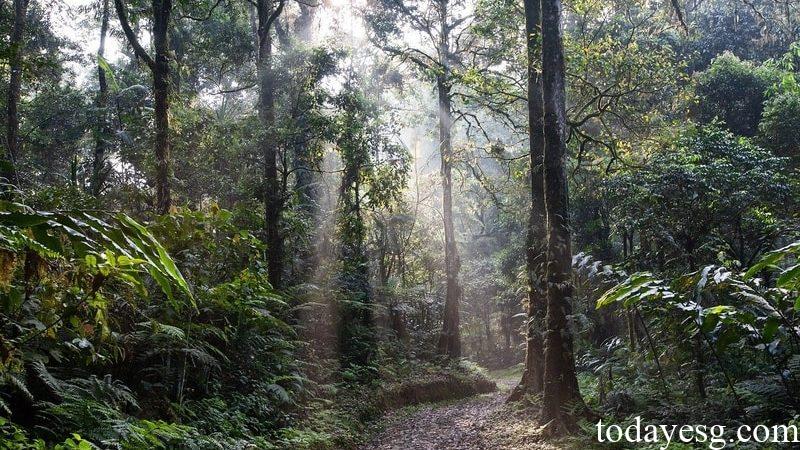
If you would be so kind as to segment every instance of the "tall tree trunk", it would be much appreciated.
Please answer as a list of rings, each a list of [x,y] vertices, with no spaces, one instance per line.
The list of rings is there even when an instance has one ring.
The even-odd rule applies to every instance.
[[[10,71],[10,77],[7,95],[7,132],[6,136],[7,142],[6,150],[3,160],[3,165],[0,169],[0,176],[5,179],[5,182],[17,185],[19,181],[16,170],[17,159],[19,155],[19,128],[18,105],[20,100],[22,77],[22,65],[24,50],[24,34],[26,23],[26,18],[29,0],[13,0],[14,14],[14,19],[10,43],[11,54],[9,59]]]
[[[571,247],[566,170],[565,109],[565,71],[561,27],[561,0],[542,0],[542,48],[544,127],[544,183],[548,238],[547,243],[547,302],[542,420],[544,424],[551,422],[551,433],[558,434],[576,429],[576,417],[568,411],[575,411],[583,405],[576,377],[573,350],[573,338],[567,321],[572,312],[571,301],[573,290],[571,278]]]
[[[443,219],[445,239],[445,258],[446,292],[442,332],[439,339],[438,346],[439,353],[451,358],[459,358],[461,354],[459,304],[462,293],[459,281],[460,260],[456,243],[452,207],[452,167],[453,157],[451,137],[452,119],[451,89],[448,57],[449,53],[447,18],[447,12],[448,0],[440,0],[441,16],[441,32],[439,50],[439,56],[441,64],[440,72],[437,76],[437,82],[440,150],[441,164]]]
[[[114,0],[115,7],[122,29],[136,56],[144,61],[148,66],[153,76],[154,106],[155,135],[154,150],[156,161],[156,175],[155,179],[156,191],[156,211],[160,214],[166,214],[169,210],[172,202],[170,185],[171,169],[169,128],[170,76],[169,53],[169,31],[172,9],[172,0],[152,0],[152,35],[154,51],[154,57],[150,56],[140,43],[128,20],[123,0]]]
[[[171,205],[171,196],[170,179],[171,175],[169,102],[170,90],[169,43],[168,31],[172,9],[172,0],[153,0],[153,41],[155,54],[153,71],[155,110],[155,121],[156,191],[156,209],[159,214],[167,214]]]
[[[257,6],[258,20],[258,38],[259,38],[257,67],[259,80],[259,116],[263,130],[260,145],[264,160],[264,192],[265,214],[265,231],[267,247],[267,265],[269,282],[276,288],[280,288],[283,269],[283,244],[280,231],[281,212],[283,207],[283,198],[278,177],[278,160],[277,137],[275,131],[275,94],[274,77],[272,67],[272,42],[271,29],[274,22],[283,7],[282,1],[276,10],[273,0],[258,0]]]
[[[509,401],[519,400],[525,393],[541,393],[543,388],[544,357],[541,328],[543,324],[545,305],[544,259],[546,248],[546,217],[544,201],[544,174],[543,170],[544,146],[542,81],[537,69],[537,62],[541,54],[539,50],[541,19],[541,0],[524,0],[526,23],[528,66],[528,97],[531,199],[526,246],[526,260],[528,279],[528,301],[525,369],[520,383],[510,396]]]
[[[108,167],[106,161],[106,154],[111,131],[108,121],[108,86],[105,69],[100,61],[104,58],[106,40],[109,23],[109,0],[102,0],[101,22],[100,35],[100,42],[97,54],[98,56],[98,81],[99,89],[96,101],[99,119],[99,129],[97,133],[92,165],[92,176],[90,185],[92,194],[96,197],[102,193],[108,172]]]

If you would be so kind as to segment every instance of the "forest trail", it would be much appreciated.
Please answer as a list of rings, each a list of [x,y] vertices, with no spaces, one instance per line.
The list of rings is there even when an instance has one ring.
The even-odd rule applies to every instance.
[[[559,448],[542,440],[538,425],[530,415],[530,410],[521,410],[515,405],[507,405],[505,401],[510,390],[519,379],[519,372],[514,372],[492,377],[499,387],[498,391],[456,401],[443,402],[418,406],[410,412],[406,409],[390,413],[380,424],[380,430],[361,450],[544,450]]]

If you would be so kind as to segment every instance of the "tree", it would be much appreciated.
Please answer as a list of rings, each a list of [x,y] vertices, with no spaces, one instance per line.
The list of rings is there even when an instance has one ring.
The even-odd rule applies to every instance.
[[[411,62],[413,67],[434,78],[436,88],[439,141],[439,153],[441,160],[440,172],[442,187],[442,218],[444,233],[446,288],[442,330],[438,343],[438,352],[450,358],[461,357],[460,319],[459,306],[462,294],[459,278],[461,263],[457,246],[453,216],[452,172],[455,157],[452,144],[453,112],[453,68],[460,57],[471,45],[471,39],[464,36],[470,16],[464,12],[462,2],[449,0],[383,0],[381,8],[370,12],[368,20],[375,34],[375,41],[386,52],[405,61]],[[398,38],[405,32],[418,37],[423,44],[422,49]]]
[[[713,126],[703,126],[685,131],[673,145],[655,153],[643,167],[619,172],[606,181],[611,220],[617,230],[626,229],[628,233],[636,233],[640,241],[650,243],[642,246],[631,256],[639,268],[660,271],[695,270],[705,261],[712,261],[720,257],[730,261],[737,261],[743,267],[749,266],[767,249],[771,247],[783,227],[777,225],[790,216],[791,197],[788,178],[782,172],[787,160],[754,145],[749,140]]]
[[[767,148],[773,151],[775,155],[786,157],[795,165],[800,161],[800,136],[795,132],[798,128],[798,118],[800,118],[800,92],[786,92],[774,96],[765,102],[762,120],[759,125],[759,135],[758,140]]]
[[[305,231],[296,237],[293,248],[297,264],[293,264],[292,280],[296,282],[309,281],[319,260],[316,247],[320,221],[320,199],[323,193],[319,186],[321,178],[318,173],[324,139],[328,126],[324,108],[328,92],[320,85],[323,79],[336,73],[338,60],[343,55],[338,50],[312,46],[312,35],[311,24],[315,15],[316,6],[299,3],[300,11],[293,28],[296,40],[289,39],[288,48],[282,61],[286,79],[283,83],[282,100],[288,110],[281,122],[281,130],[287,130],[287,151],[291,151],[291,171],[294,176],[293,194],[295,211],[302,223]]]
[[[370,137],[368,104],[362,93],[354,89],[349,80],[344,92],[338,97],[336,102],[342,113],[339,123],[340,132],[336,141],[343,164],[343,168],[338,203],[337,231],[340,242],[339,258],[342,266],[339,280],[342,297],[340,301],[340,343],[343,362],[346,366],[365,366],[373,359],[375,342],[372,299],[365,245],[366,230],[362,210],[362,200],[365,189],[365,173],[370,167]]]
[[[547,223],[547,264],[546,268],[547,296],[546,330],[544,342],[545,350],[542,421],[550,424],[552,433],[556,434],[576,429],[576,417],[565,409],[576,404],[583,404],[576,377],[572,335],[569,327],[568,318],[571,314],[572,283],[571,278],[571,239],[570,234],[566,163],[566,150],[565,71],[561,25],[561,0],[542,0],[542,82],[544,121],[544,193]]]
[[[792,0],[780,3],[760,1],[741,0],[737,1],[719,0],[712,0],[699,3],[684,2],[687,24],[692,31],[680,44],[679,49],[682,58],[688,61],[689,73],[705,69],[714,58],[727,52],[731,52],[741,58],[754,61],[760,61],[779,56],[791,42],[797,41],[797,3]]]
[[[18,184],[19,182],[16,170],[16,160],[19,155],[19,123],[18,108],[20,99],[23,70],[24,44],[24,37],[29,0],[13,0],[14,13],[13,26],[10,41],[10,55],[9,62],[10,78],[7,93],[6,118],[7,122],[6,149],[3,159],[3,167],[0,167],[0,177],[4,178],[7,183]]]
[[[270,283],[277,288],[281,286],[283,271],[283,245],[280,228],[281,224],[281,213],[284,207],[284,201],[278,173],[278,157],[277,134],[275,128],[275,83],[272,65],[273,53],[272,26],[284,8],[285,0],[279,0],[277,7],[273,0],[258,0],[256,4],[256,12],[258,19],[257,35],[258,39],[257,62],[257,72],[259,92],[258,113],[263,130],[259,144],[264,160],[264,181],[265,233],[267,248],[267,262]]]
[[[525,393],[540,393],[543,388],[544,365],[542,335],[540,329],[545,308],[546,293],[542,271],[546,240],[546,220],[544,190],[544,145],[542,80],[538,70],[537,60],[540,55],[541,0],[524,0],[527,39],[526,44],[528,59],[528,105],[530,161],[530,189],[531,197],[526,246],[526,270],[528,278],[528,300],[525,368],[519,385],[511,395],[510,400],[515,400]]]
[[[154,51],[154,56],[150,55],[141,44],[135,32],[131,27],[123,0],[114,0],[116,10],[123,31],[136,56],[145,62],[151,73],[153,80],[155,134],[154,149],[156,161],[156,173],[155,177],[156,195],[155,208],[160,215],[168,212],[172,203],[171,191],[170,126],[169,108],[170,104],[170,71],[169,32],[173,7],[172,0],[152,0],[151,6],[152,22],[152,35]]]
[[[335,121],[335,142],[343,164],[337,211],[337,236],[339,240],[338,261],[340,265],[338,285],[340,312],[339,334],[342,363],[350,367],[370,365],[375,354],[376,334],[374,317],[375,297],[372,291],[366,242],[367,234],[367,213],[371,210],[391,211],[392,207],[401,201],[401,193],[406,184],[409,170],[407,151],[393,140],[396,130],[381,114],[380,94],[374,81],[379,78],[374,72],[372,80],[356,75],[351,69],[342,92],[333,99],[339,113]]]
[[[752,63],[742,60],[730,53],[724,53],[713,60],[709,68],[698,76],[696,90],[699,97],[699,102],[696,112],[698,118],[703,124],[719,118],[733,133],[744,136],[754,136],[757,132],[763,109],[767,91],[771,84],[778,81],[777,76],[764,66],[755,67]]]
[[[95,101],[99,117],[99,129],[95,131],[96,135],[96,141],[92,164],[92,173],[90,184],[92,194],[96,196],[102,193],[110,169],[106,160],[107,156],[108,140],[111,134],[111,130],[108,120],[107,112],[108,104],[108,84],[106,71],[108,67],[104,58],[106,41],[109,24],[109,0],[102,0],[101,12],[100,41],[97,53],[98,63],[98,93]]]

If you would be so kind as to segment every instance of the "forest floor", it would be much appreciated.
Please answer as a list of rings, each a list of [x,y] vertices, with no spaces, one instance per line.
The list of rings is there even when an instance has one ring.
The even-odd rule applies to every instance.
[[[564,448],[556,443],[543,441],[540,428],[532,409],[504,403],[510,391],[520,378],[520,370],[495,371],[488,374],[498,385],[498,391],[460,400],[421,405],[392,412],[377,424],[375,432],[368,443],[359,450],[493,450],[497,449],[518,450],[535,450]]]

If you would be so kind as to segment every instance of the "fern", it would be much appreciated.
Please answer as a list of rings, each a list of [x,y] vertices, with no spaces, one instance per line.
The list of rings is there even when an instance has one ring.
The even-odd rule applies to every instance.
[[[106,375],[102,378],[92,375],[87,378],[75,378],[63,383],[63,391],[69,396],[76,398],[89,398],[108,405],[120,410],[127,409],[140,409],[135,396],[132,392],[122,381],[113,379],[110,375]]]
[[[30,401],[34,401],[34,396],[29,390],[26,383],[23,378],[20,377],[20,375],[12,373],[5,373],[3,377],[3,383],[9,386],[18,392],[23,395]]]
[[[63,383],[55,378],[48,370],[44,363],[40,359],[29,363],[32,370],[32,375],[42,382],[50,390],[55,393],[61,393],[63,390]]]

